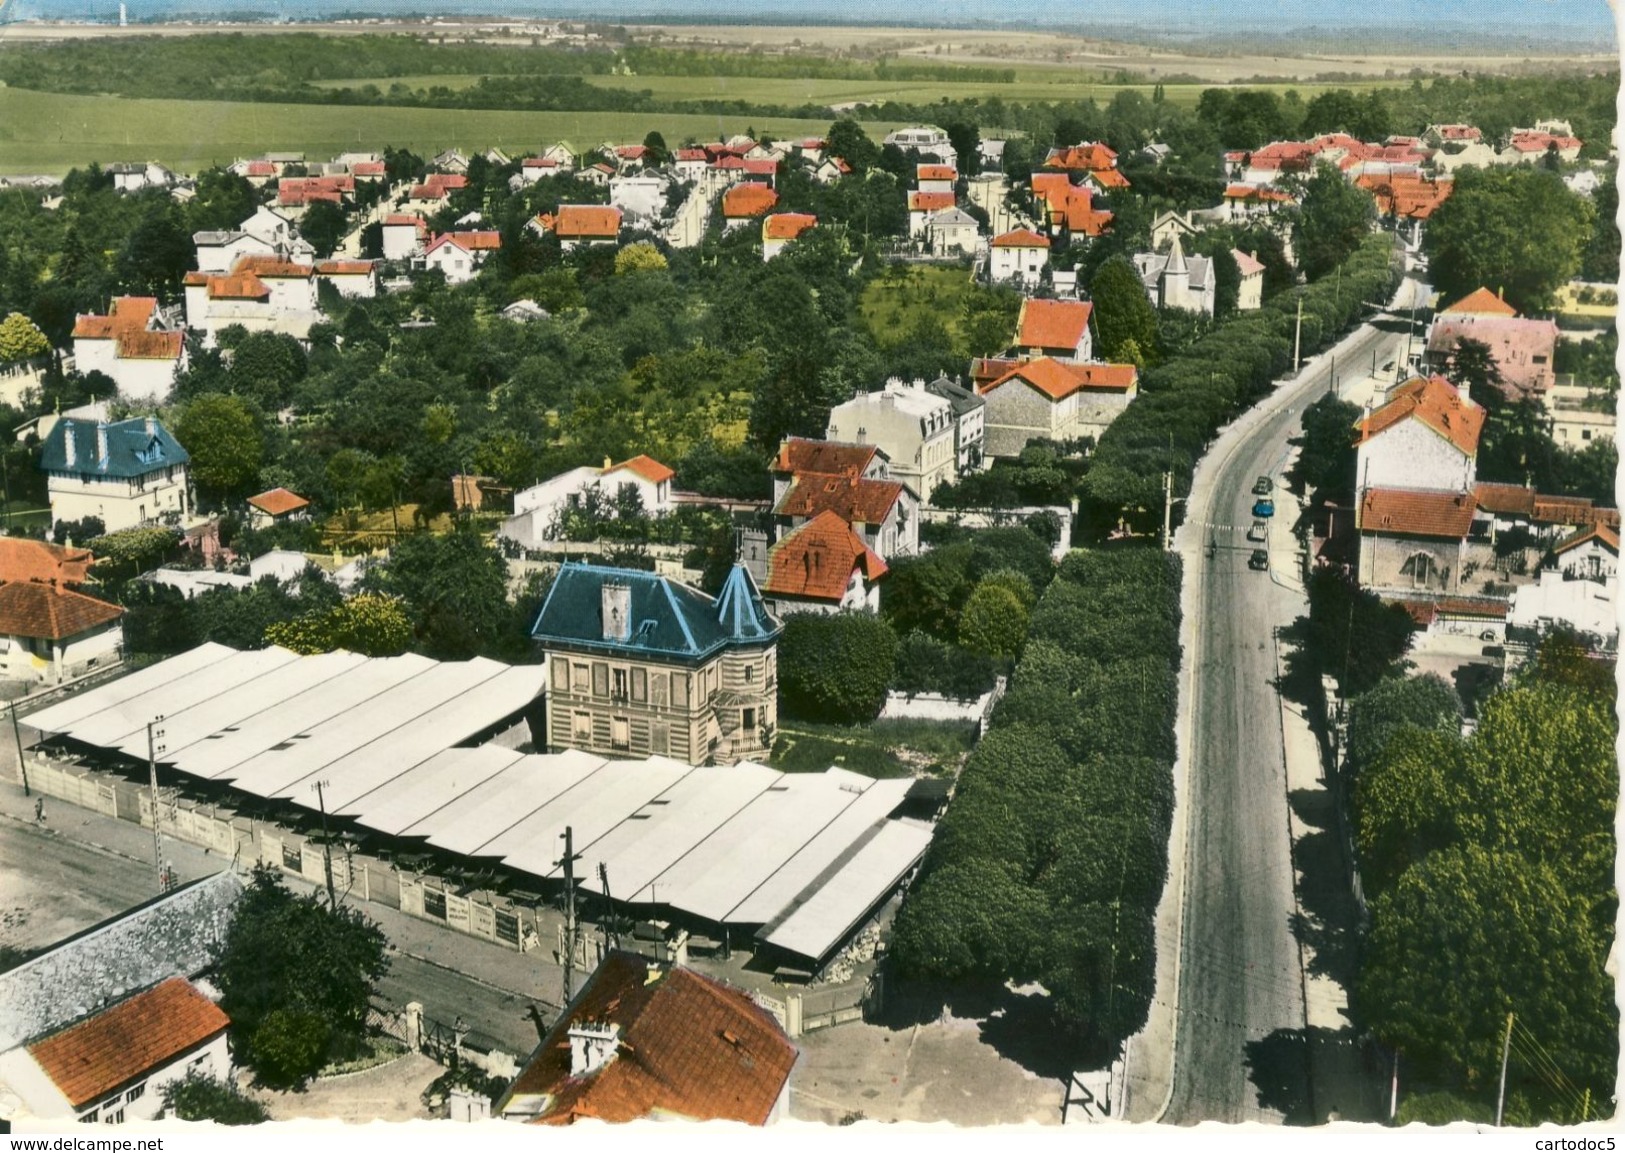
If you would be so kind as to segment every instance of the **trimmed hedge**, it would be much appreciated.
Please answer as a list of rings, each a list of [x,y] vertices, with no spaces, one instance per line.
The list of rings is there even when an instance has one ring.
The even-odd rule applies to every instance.
[[[1148,531],[1161,522],[1163,470],[1173,469],[1177,497],[1187,494],[1194,466],[1220,428],[1269,393],[1272,383],[1291,368],[1298,299],[1303,299],[1302,355],[1306,358],[1331,343],[1362,314],[1364,301],[1387,300],[1401,279],[1391,236],[1378,232],[1367,239],[1335,276],[1326,276],[1298,292],[1281,292],[1258,311],[1238,314],[1173,358],[1143,374],[1138,399],[1102,434],[1080,489],[1079,540],[1103,540],[1122,517],[1139,531]]]
[[[1173,760],[1177,689],[1180,565],[1177,556],[1147,549],[1072,552],[1034,610],[1024,654],[979,746],[973,752],[896,923],[892,952],[902,976],[927,979],[1039,982],[1052,992],[1058,1020],[1081,1033],[1115,1044],[1144,1025],[1155,983],[1154,919],[1167,873],[1167,844],[1173,809]]]

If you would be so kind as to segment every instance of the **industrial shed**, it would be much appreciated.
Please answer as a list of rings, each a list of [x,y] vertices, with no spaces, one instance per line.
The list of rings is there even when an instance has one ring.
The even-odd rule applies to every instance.
[[[616,902],[645,911],[666,910],[727,935],[732,929],[815,966],[827,959],[906,879],[930,843],[930,824],[892,817],[908,796],[912,780],[876,780],[838,768],[811,774],[788,774],[754,763],[698,767],[661,756],[622,761],[580,751],[530,755],[481,741],[534,717],[544,688],[544,666],[507,666],[487,660],[441,663],[417,656],[366,658],[343,652],[304,657],[276,647],[247,653],[211,643],[28,716],[27,723],[51,738],[142,761],[147,755],[147,723],[161,717],[158,762],[204,785],[313,810],[323,803],[328,816],[388,839],[404,853],[423,846],[482,865],[493,863],[545,882],[561,883],[562,834],[572,831],[579,889],[603,895],[600,864]]]

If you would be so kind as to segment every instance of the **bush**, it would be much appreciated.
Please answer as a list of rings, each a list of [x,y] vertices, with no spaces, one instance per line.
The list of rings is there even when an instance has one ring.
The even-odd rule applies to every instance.
[[[939,640],[921,631],[915,630],[902,637],[897,646],[892,687],[898,691],[911,694],[936,693],[959,700],[974,700],[992,688],[998,669],[992,660]]]
[[[194,1071],[181,1080],[174,1081],[165,1086],[163,1094],[163,1112],[184,1122],[210,1121],[229,1126],[260,1124],[270,1119],[263,1105],[242,1093],[233,1083],[202,1075]]]
[[[778,648],[780,706],[785,713],[808,720],[850,724],[873,720],[879,713],[892,678],[897,644],[894,632],[885,621],[864,613],[814,614],[797,612],[786,617]]]

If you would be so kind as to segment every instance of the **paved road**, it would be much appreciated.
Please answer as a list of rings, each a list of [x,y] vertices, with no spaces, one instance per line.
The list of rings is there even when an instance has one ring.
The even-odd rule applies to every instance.
[[[1308,1092],[1300,1035],[1306,1021],[1299,949],[1289,926],[1294,897],[1279,701],[1275,689],[1274,631],[1307,610],[1301,595],[1271,574],[1247,567],[1252,546],[1245,538],[1257,475],[1278,474],[1306,406],[1331,388],[1330,364],[1320,364],[1280,387],[1243,429],[1221,438],[1198,474],[1178,543],[1195,590],[1195,644],[1187,657],[1193,670],[1184,917],[1179,964],[1179,1006],[1172,1094],[1164,1119],[1173,1123],[1279,1121],[1302,1105]],[[1341,374],[1368,371],[1375,350],[1379,366],[1402,352],[1406,337],[1367,326],[1356,331],[1336,351]],[[1213,559],[1206,556],[1210,535],[1219,546]],[[1292,560],[1278,552],[1272,560],[1278,569]]]

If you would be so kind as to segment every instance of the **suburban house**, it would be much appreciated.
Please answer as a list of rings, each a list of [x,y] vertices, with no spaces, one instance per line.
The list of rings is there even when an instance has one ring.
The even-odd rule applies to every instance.
[[[957,168],[958,156],[945,131],[935,126],[911,126],[895,130],[884,137],[883,144],[895,145],[905,152],[912,150],[924,156],[934,156],[941,164]]]
[[[376,262],[369,260],[325,260],[316,262],[315,269],[318,284],[325,282],[332,285],[342,297],[349,299],[371,299],[376,297],[378,286]]]
[[[792,612],[804,612],[879,611],[879,580],[888,572],[886,563],[847,522],[831,511],[825,511],[785,534],[769,549],[762,593],[771,612],[780,617]]]
[[[762,1126],[778,1120],[787,1114],[790,1074],[799,1054],[772,1016],[745,993],[687,969],[619,950],[609,953],[497,1103],[497,1111],[505,1120],[567,1126],[584,1117],[613,1124],[648,1118],[731,1122]]]
[[[1267,185],[1255,185],[1243,183],[1230,183],[1221,196],[1220,216],[1227,221],[1246,221],[1258,217],[1272,217],[1278,210],[1296,203],[1291,194],[1282,189]]]
[[[566,511],[584,506],[590,492],[595,494],[601,515],[616,517],[620,500],[635,498],[644,515],[655,517],[669,513],[674,506],[672,487],[675,471],[645,454],[616,464],[607,459],[601,469],[589,466],[575,468],[513,495],[514,515],[505,522],[498,535],[527,546],[553,538]]]
[[[941,192],[953,194],[958,175],[954,166],[945,164],[929,164],[924,163],[916,165],[916,188],[921,193]]]
[[[1580,386],[1558,384],[1545,391],[1540,397],[1551,431],[1552,438],[1559,446],[1578,450],[1595,440],[1614,440],[1616,431],[1615,397],[1609,392]]]
[[[1091,238],[1102,236],[1109,228],[1114,214],[1094,207],[1094,191],[1091,187],[1074,185],[1066,172],[1035,172],[1029,182],[1034,204],[1042,210],[1044,223],[1050,235],[1057,239],[1079,236]]]
[[[314,257],[314,248],[300,236],[293,216],[271,205],[260,205],[253,214],[238,225],[238,230],[258,240],[284,259],[295,261],[309,260]],[[264,253],[249,253],[248,255],[264,255]]]
[[[851,166],[841,157],[824,156],[817,164],[812,173],[812,179],[819,184],[828,185],[851,173]]]
[[[323,319],[317,305],[317,284],[314,266],[271,257],[249,256],[240,258],[229,274],[187,272],[183,281],[187,327],[201,330],[211,343],[217,330],[236,323],[251,331],[277,331],[304,340],[313,324]]]
[[[114,381],[121,399],[138,404],[158,404],[167,400],[177,374],[185,369],[187,362],[183,331],[162,328],[156,297],[121,297],[112,299],[107,315],[78,315],[73,331],[73,346],[76,368],[81,373],[102,372]]]
[[[1521,317],[1511,306],[1486,288],[1480,288],[1436,314],[1428,330],[1425,361],[1432,372],[1446,370],[1453,364],[1458,344],[1465,339],[1484,343],[1501,376],[1503,393],[1510,399],[1540,395],[1555,385],[1555,352],[1560,333],[1554,321]]]
[[[314,203],[325,202],[340,205],[354,198],[355,180],[351,175],[337,176],[284,177],[277,183],[277,206],[286,210],[301,211]]]
[[[972,389],[964,387],[959,380],[943,376],[926,383],[926,391],[947,401],[952,409],[954,420],[954,442],[957,474],[961,476],[984,468],[985,400]]]
[[[275,524],[307,520],[311,502],[286,488],[278,487],[248,498],[251,527],[257,530],[267,528]]]
[[[445,173],[437,172],[428,174],[421,183],[410,188],[405,205],[408,211],[420,213],[433,213],[446,206],[452,193],[467,187],[467,176],[459,173]]]
[[[121,608],[77,591],[95,560],[89,551],[17,537],[0,538],[0,649],[0,671],[12,679],[55,684],[116,658],[122,646]]]
[[[956,203],[954,194],[951,189],[947,191],[911,191],[908,195],[909,234],[911,238],[918,238],[924,234],[928,220],[939,213],[953,209]]]
[[[1194,237],[1198,231],[1195,223],[1190,215],[1173,210],[1165,210],[1156,217],[1151,226],[1149,235],[1151,250],[1162,251],[1168,248],[1176,236],[1186,239]]]
[[[672,184],[669,177],[659,172],[638,172],[634,174],[618,175],[610,181],[610,204],[623,212],[623,216],[635,222],[647,222],[657,220],[665,208],[667,193]]]
[[[1178,309],[1212,316],[1215,308],[1216,282],[1211,259],[1199,255],[1185,256],[1180,238],[1176,234],[1168,253],[1140,253],[1133,256],[1135,267],[1154,307],[1161,309]]]
[[[103,170],[112,176],[114,190],[121,193],[135,192],[148,187],[169,187],[175,183],[176,177],[172,171],[155,162],[150,161],[145,163],[115,163],[109,165]]]
[[[722,197],[721,206],[725,229],[730,230],[744,225],[770,212],[778,202],[778,195],[774,189],[763,183],[741,182],[728,188]]]
[[[385,217],[382,223],[382,250],[385,260],[404,261],[422,252],[428,243],[429,231],[426,221],[420,216],[405,214],[394,214]]]
[[[1580,531],[1557,545],[1539,572],[1536,583],[1515,588],[1507,624],[1537,637],[1555,628],[1567,627],[1581,634],[1598,650],[1614,652],[1618,649],[1619,534],[1615,530],[1600,524]]]
[[[903,484],[890,478],[890,463],[885,453],[876,445],[845,444],[792,437],[783,442],[770,468],[774,485],[772,514],[778,536],[830,510],[857,531],[867,545],[884,559],[919,552],[919,502]]]
[[[1380,217],[1393,223],[1396,229],[1408,227],[1407,243],[1414,250],[1420,247],[1422,226],[1454,190],[1454,179],[1441,179],[1413,174],[1396,173],[1391,175],[1364,174],[1355,179],[1355,185],[1371,193]]]
[[[926,247],[929,252],[940,255],[954,254],[974,255],[978,247],[979,231],[978,221],[968,213],[956,207],[931,214],[925,221],[924,234]]]
[[[993,283],[1012,283],[1018,286],[1039,284],[1044,269],[1048,266],[1050,242],[1047,238],[1029,230],[1018,229],[994,237],[990,243],[990,257],[989,276]]]
[[[547,715],[549,752],[572,748],[609,755],[666,755],[691,764],[729,764],[766,755],[773,743],[777,708],[776,643],[780,630],[745,568],[735,565],[717,598],[663,576],[640,570],[567,563],[559,571],[530,633],[548,666]]]
[[[622,225],[623,215],[620,209],[610,206],[561,204],[554,215],[543,214],[533,219],[527,227],[544,234],[553,231],[558,237],[562,251],[569,252],[580,246],[617,244]]]
[[[1118,161],[1117,153],[1105,144],[1093,142],[1086,142],[1080,144],[1049,149],[1042,166],[1047,169],[1088,173],[1115,171]],[[1126,179],[1122,186],[1128,187]]]
[[[923,378],[908,385],[894,377],[880,391],[858,395],[831,409],[825,437],[833,443],[875,444],[887,455],[892,478],[904,484],[921,504],[928,504],[935,488],[956,478],[955,425],[952,404],[927,390]]]
[[[501,249],[501,233],[496,231],[456,231],[442,234],[428,245],[423,257],[425,269],[441,271],[449,284],[460,284],[472,280],[490,253]]]
[[[196,252],[197,271],[221,273],[229,271],[239,258],[250,255],[267,256],[279,255],[275,248],[262,239],[240,230],[202,231],[194,233],[192,237]]]
[[[100,518],[108,533],[162,519],[181,520],[191,509],[187,469],[189,455],[155,418],[147,417],[112,423],[61,419],[43,442],[39,467],[46,475],[53,521],[78,521],[88,517]]]
[[[1231,254],[1237,265],[1240,276],[1236,306],[1237,311],[1259,310],[1262,306],[1265,265],[1256,258],[1255,254],[1232,249]]]
[[[1018,316],[1014,346],[1019,356],[1025,358],[1051,357],[1055,359],[1075,363],[1092,360],[1092,339],[1090,325],[1093,309],[1092,302],[1084,302],[1027,298],[1022,302]]]
[[[157,1118],[162,1112],[164,1086],[193,1072],[224,1079],[232,1069],[226,1034],[230,1022],[224,1012],[192,982],[176,975],[55,1032],[42,1036],[0,1055],[0,1080],[19,1101],[13,1118],[112,1124]]]
[[[1137,395],[1138,377],[1134,364],[1065,363],[1048,356],[1017,364],[978,390],[986,404],[986,452],[989,457],[1016,458],[1032,439],[1046,439],[1060,442],[1088,436],[1097,438]]]
[[[777,213],[764,217],[762,228],[763,256],[764,261],[770,260],[784,250],[793,241],[817,224],[817,217],[811,214],[799,213]]]
[[[1499,154],[1502,163],[1519,164],[1534,163],[1543,159],[1550,153],[1555,153],[1561,161],[1571,163],[1579,158],[1583,142],[1572,135],[1572,131],[1566,122],[1540,121],[1533,129],[1512,129],[1506,146]]]

